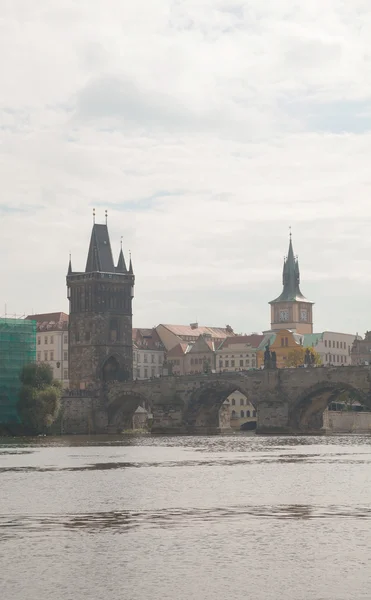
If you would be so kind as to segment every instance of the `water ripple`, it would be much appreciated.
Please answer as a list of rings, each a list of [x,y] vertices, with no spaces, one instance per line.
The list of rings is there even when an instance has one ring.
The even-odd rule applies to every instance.
[[[196,524],[219,523],[226,520],[267,519],[294,519],[298,520],[355,519],[371,520],[371,506],[344,506],[340,505],[320,506],[298,505],[252,505],[246,506],[203,508],[172,508],[160,510],[128,511],[118,511],[53,515],[0,515],[0,540],[18,535],[22,537],[28,534],[40,534],[45,535],[49,532],[63,531],[64,529],[97,533],[109,529],[114,532],[124,533],[137,528],[151,529],[156,528],[185,527]]]

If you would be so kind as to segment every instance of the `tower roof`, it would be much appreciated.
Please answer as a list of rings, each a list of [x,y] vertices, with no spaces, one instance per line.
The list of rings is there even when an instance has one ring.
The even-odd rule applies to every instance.
[[[298,258],[294,256],[291,233],[290,232],[289,248],[287,257],[284,259],[283,274],[283,290],[280,296],[270,302],[269,304],[285,302],[306,302],[311,304],[314,303],[305,298],[301,292],[300,287],[300,275]]]
[[[115,273],[115,268],[111,248],[107,224],[96,224],[94,223],[92,231],[85,272],[87,273],[92,272],[96,272]]]
[[[116,272],[123,273],[127,273],[127,270],[125,261],[122,249],[122,247],[121,247],[119,255],[118,264],[117,262]]]

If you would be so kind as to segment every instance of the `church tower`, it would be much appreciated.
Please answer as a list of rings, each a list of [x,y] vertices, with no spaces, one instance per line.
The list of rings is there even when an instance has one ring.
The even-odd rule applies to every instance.
[[[289,248],[287,258],[284,259],[283,274],[283,290],[280,296],[269,303],[271,306],[271,330],[288,329],[295,330],[300,334],[308,334],[313,333],[313,313],[312,309],[314,303],[306,299],[300,291],[300,276],[298,258],[294,256],[291,233],[290,232]]]
[[[107,224],[107,211],[106,214],[106,224],[96,224],[94,219],[85,271],[79,272],[73,271],[70,259],[67,277],[67,294],[70,305],[69,330],[69,377],[71,389],[83,389],[89,386],[111,381],[123,381],[132,379],[132,300],[134,296],[134,277],[131,259],[127,269],[121,245],[117,266],[114,265]]]

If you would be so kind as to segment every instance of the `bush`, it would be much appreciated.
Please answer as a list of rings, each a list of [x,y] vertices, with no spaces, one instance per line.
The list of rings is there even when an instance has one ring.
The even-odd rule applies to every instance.
[[[32,363],[24,367],[20,376],[20,379],[23,384],[20,391],[17,409],[23,424],[31,428],[38,434],[54,423],[57,418],[60,411],[60,401],[62,388],[60,382],[53,379],[52,370],[50,366],[46,364],[36,364]]]

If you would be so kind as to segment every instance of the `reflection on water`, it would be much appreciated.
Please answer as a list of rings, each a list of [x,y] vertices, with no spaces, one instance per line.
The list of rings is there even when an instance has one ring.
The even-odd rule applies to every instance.
[[[367,436],[313,437],[263,437],[246,435],[206,437],[48,438],[0,440],[0,548],[3,568],[0,574],[1,597],[14,600],[83,600],[113,600],[121,597],[130,600],[210,599],[220,598],[266,600],[369,600],[371,587],[369,534],[371,514],[371,438]]]

